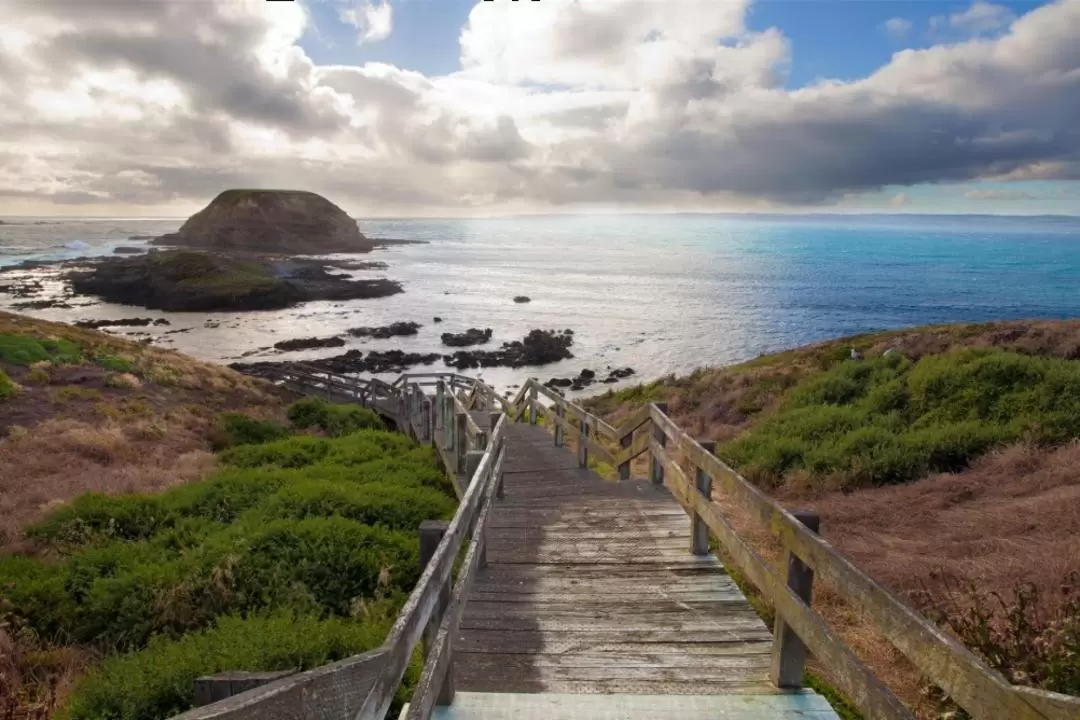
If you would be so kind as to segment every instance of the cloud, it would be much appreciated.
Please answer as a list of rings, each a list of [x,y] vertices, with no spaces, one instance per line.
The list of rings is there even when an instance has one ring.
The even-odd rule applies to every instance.
[[[964,196],[969,199],[988,201],[1021,201],[1038,199],[1035,195],[1023,191],[1003,190],[972,190],[964,193]]]
[[[932,32],[938,33],[949,31],[959,33],[963,36],[978,36],[997,32],[1005,28],[1013,22],[1016,18],[1015,14],[1007,7],[980,0],[976,0],[971,6],[962,12],[952,14],[948,16],[935,16],[930,18],[929,25]]]
[[[912,21],[904,18],[894,17],[886,21],[883,26],[887,34],[894,39],[901,39],[907,36],[913,26]]]
[[[541,3],[477,2],[460,34],[460,71],[431,77],[385,64],[319,66],[297,44],[309,23],[306,3],[226,2],[117,3],[113,0],[0,0],[5,21],[0,27],[0,211],[77,202],[147,211],[198,206],[228,186],[293,186],[323,192],[355,212],[397,214],[544,209],[591,205],[731,208],[817,205],[890,187],[978,180],[1080,180],[1080,42],[1080,0],[1058,0],[1012,20],[995,34],[897,53],[878,71],[852,81],[824,81],[791,90],[787,71],[799,54],[779,30],[747,28],[748,1],[546,0]],[[361,37],[376,26],[357,14]]]
[[[889,206],[893,208],[898,208],[910,205],[911,201],[906,193],[901,192],[892,197],[889,202]]]
[[[393,16],[392,7],[389,0],[383,0],[378,4],[365,2],[351,8],[340,10],[340,17],[343,22],[353,26],[359,31],[357,43],[375,42],[383,40],[389,37],[392,31],[393,23]]]

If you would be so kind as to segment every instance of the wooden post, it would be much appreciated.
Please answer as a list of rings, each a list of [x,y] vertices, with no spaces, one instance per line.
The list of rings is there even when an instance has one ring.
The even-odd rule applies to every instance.
[[[554,434],[554,445],[560,448],[564,443],[564,429],[561,422],[565,420],[565,406],[560,402],[555,402],[555,409]]]
[[[786,625],[782,616],[777,614],[774,625],[774,642],[772,658],[771,678],[778,688],[798,688],[802,686],[807,650],[801,639]],[[789,550],[787,569],[787,586],[809,606],[812,598],[813,571]],[[813,532],[818,533],[820,529],[820,517],[812,511],[794,510],[791,514]]]
[[[444,449],[451,454],[456,446],[454,440],[455,425],[454,416],[454,406],[452,396],[448,396],[445,400],[446,406],[444,414]],[[456,462],[454,470],[456,473]]]
[[[707,526],[698,514],[691,510],[691,552],[695,555],[703,556],[709,554],[709,531]],[[711,499],[712,480],[711,476],[698,466],[696,470],[696,490],[707,499]],[[702,440],[698,442],[708,453],[715,454],[716,441]]]
[[[426,520],[421,523],[419,531],[420,547],[420,564],[422,570],[429,563],[448,528],[449,523],[444,521]],[[424,630],[423,637],[423,644],[425,655],[431,652],[438,635],[438,630],[445,612],[450,603],[452,577],[440,590],[438,604]],[[455,694],[452,659],[452,654],[440,688],[437,705],[450,705],[453,701]],[[447,649],[448,654],[452,652],[452,642]]]
[[[460,477],[466,470],[466,459],[468,440],[468,414],[459,412],[456,416],[455,428],[456,466],[457,473]]]
[[[631,459],[628,458],[625,462],[620,464],[618,469],[620,481],[630,480],[630,469]],[[627,434],[627,435],[620,439],[620,447],[624,449],[631,447],[633,440],[633,430]]]
[[[588,464],[588,424],[586,418],[582,417],[579,421],[578,456],[578,464],[580,468],[587,468]]]
[[[436,385],[435,404],[436,412],[435,429],[439,430],[443,428],[445,415],[444,411],[445,393],[445,384],[443,380],[439,379]]]
[[[474,477],[478,467],[485,453],[484,451],[470,451],[467,455],[467,479],[466,483],[462,485],[463,489],[469,486],[476,478]],[[486,542],[482,536],[478,550],[479,556],[479,567],[485,567],[487,563],[486,560]],[[475,524],[472,530],[475,533]]]
[[[423,406],[423,424],[425,432],[425,437],[424,439],[426,443],[433,443],[435,438],[434,423],[434,418],[432,410],[432,400],[425,396]]]
[[[664,481],[664,467],[654,453],[651,459],[651,470],[650,474],[651,482],[655,485],[662,485]],[[653,439],[662,447],[666,447],[667,438],[660,425],[654,423],[653,428]],[[655,407],[662,413],[667,414],[667,403],[655,403]]]
[[[534,426],[537,422],[537,410],[536,406],[538,401],[538,392],[535,387],[531,387],[529,395],[529,423]]]

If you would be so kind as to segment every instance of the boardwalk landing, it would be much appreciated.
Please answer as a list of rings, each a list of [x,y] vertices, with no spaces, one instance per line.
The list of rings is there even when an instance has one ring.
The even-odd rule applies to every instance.
[[[496,502],[488,531],[487,567],[480,571],[472,587],[454,649],[457,696],[452,706],[436,710],[435,718],[459,720],[502,717],[527,718],[836,718],[826,701],[811,692],[780,693],[768,680],[772,636],[715,556],[697,557],[690,553],[689,519],[667,490],[644,481],[610,482],[579,466],[571,451],[553,446],[553,436],[541,427],[518,423],[508,428],[503,500]]]

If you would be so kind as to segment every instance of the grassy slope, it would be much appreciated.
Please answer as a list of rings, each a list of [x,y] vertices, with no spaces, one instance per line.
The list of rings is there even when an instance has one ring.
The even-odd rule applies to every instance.
[[[201,363],[179,354],[115,338],[107,334],[0,312],[0,370],[19,387],[6,398],[0,398],[0,482],[0,550],[18,542],[20,527],[40,519],[51,507],[84,492],[150,491],[205,478],[214,464],[211,453],[217,417],[224,411],[238,411],[264,419],[283,415],[284,401],[272,387],[223,367]]]
[[[226,369],[89,331],[0,314],[0,365],[17,385],[0,403],[3,431],[0,472],[6,537],[0,560],[0,715],[11,701],[29,717],[72,717],[162,718],[190,705],[193,677],[230,669],[284,669],[316,666],[379,645],[419,570],[415,528],[424,519],[450,516],[456,503],[431,450],[385,430],[370,411],[305,400],[288,406],[267,386]]]
[[[593,398],[586,404],[615,420],[643,401],[666,401],[675,420],[697,437],[719,440],[719,454],[789,506],[812,507],[822,515],[824,535],[862,568],[901,595],[918,596],[928,589],[936,595],[973,584],[1010,598],[1018,582],[1041,589],[1040,613],[1054,613],[1069,601],[1059,590],[1080,568],[1080,446],[1075,442],[1080,415],[1080,321],[941,326],[859,336],[767,356],[729,368],[709,369]],[[815,604],[846,640],[928,718],[936,711],[921,692],[919,677],[827,588],[815,593]],[[736,523],[774,560],[780,555],[767,533],[729,506]],[[850,360],[852,347],[862,354],[863,360]],[[880,356],[892,347],[891,360]]]

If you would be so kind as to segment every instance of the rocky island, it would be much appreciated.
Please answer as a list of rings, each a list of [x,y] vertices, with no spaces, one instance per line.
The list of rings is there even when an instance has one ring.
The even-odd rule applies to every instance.
[[[368,269],[368,265],[345,259],[338,262],[293,256],[367,252],[377,245],[362,234],[355,220],[331,201],[311,192],[282,190],[228,190],[219,194],[208,206],[188,219],[177,233],[156,238],[152,243],[176,248],[101,260],[87,270],[76,270],[67,276],[75,293],[95,296],[110,302],[171,311],[239,311],[283,308],[313,300],[340,301],[381,297],[402,292],[401,284],[385,279],[357,280],[344,273],[331,273],[326,268]]]
[[[205,208],[189,218],[177,232],[157,238],[152,244],[178,247],[212,249],[216,251],[297,254],[357,253],[369,251],[377,245],[362,234],[355,220],[336,204],[312,192],[285,190],[251,190],[233,189],[222,192]]]

